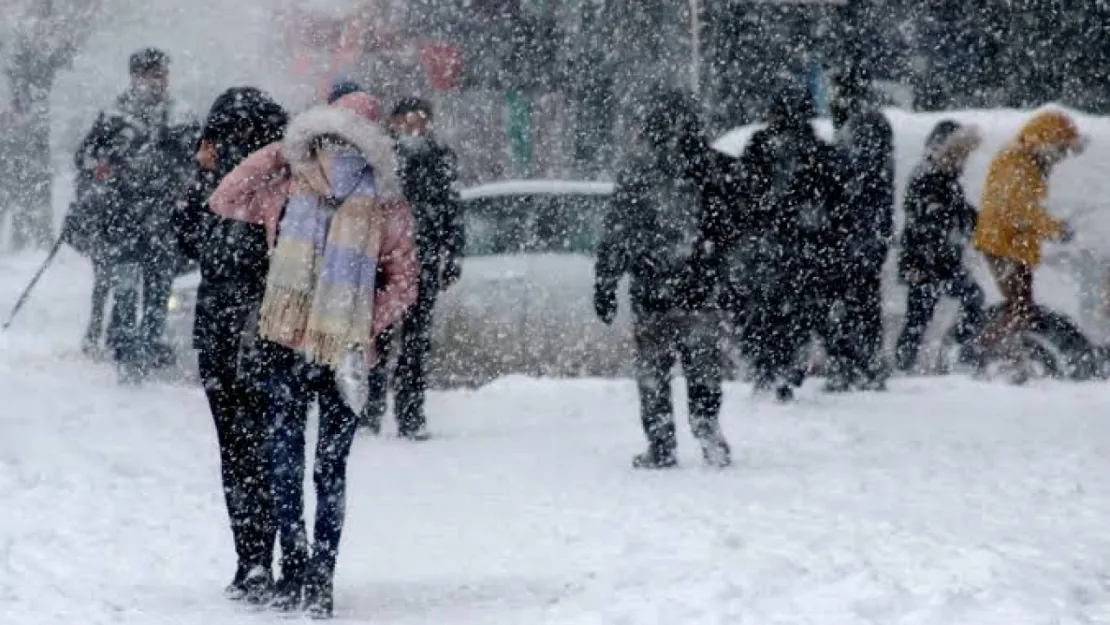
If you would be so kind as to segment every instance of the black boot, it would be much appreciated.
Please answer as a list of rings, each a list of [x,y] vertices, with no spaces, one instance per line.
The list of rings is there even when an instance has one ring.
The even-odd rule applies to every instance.
[[[641,469],[660,469],[673,468],[677,466],[677,458],[673,447],[657,444],[651,444],[647,451],[634,457],[632,464],[634,468]]]
[[[274,592],[274,584],[271,571],[266,567],[257,565],[250,568],[247,572],[242,584],[244,591],[244,599],[249,603],[253,605],[263,605],[269,602]]]
[[[320,570],[313,573],[304,587],[304,607],[307,615],[314,619],[332,619],[334,606],[333,591],[333,582],[331,572]]]
[[[725,468],[731,465],[731,449],[720,429],[719,424],[713,421],[695,434],[701,447],[704,461],[709,466],[715,468]]]
[[[225,587],[224,592],[225,596],[230,600],[237,601],[245,599],[247,591],[244,583],[247,575],[248,569],[245,565],[239,564],[232,581]]]
[[[278,611],[287,612],[298,610],[302,607],[303,594],[307,575],[307,554],[288,557],[283,557],[281,577],[274,586],[272,596],[269,602],[271,608]]]

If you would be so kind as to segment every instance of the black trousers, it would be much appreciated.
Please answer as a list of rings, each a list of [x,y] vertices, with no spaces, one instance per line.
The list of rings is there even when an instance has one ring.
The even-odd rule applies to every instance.
[[[389,360],[395,340],[400,340],[400,349],[394,374],[395,410],[399,433],[403,435],[415,433],[426,427],[425,399],[427,387],[426,359],[430,350],[433,314],[436,301],[439,293],[440,281],[438,269],[425,267],[421,272],[417,302],[407,311],[402,320],[381,334],[377,340],[378,362],[368,375],[368,401],[363,418],[379,419],[384,415],[386,394],[389,383]]]
[[[163,340],[167,316],[167,304],[172,288],[173,270],[161,264],[119,263],[108,267],[108,285],[114,296],[108,331],[108,343],[115,350],[117,361],[140,368],[149,362]]]
[[[687,380],[688,406],[692,431],[696,437],[702,438],[716,432],[722,398],[722,365],[717,318],[714,313],[673,310],[659,313],[637,313],[634,325],[635,365],[642,424],[650,445],[663,452],[672,452],[676,446],[676,433],[671,386],[673,366],[680,359]]]
[[[832,304],[833,313],[828,320],[829,326],[826,331],[826,347],[829,358],[829,380],[846,384],[861,384],[880,380],[885,376],[882,353],[884,335],[883,318],[882,272],[880,267],[869,267],[852,273],[839,287],[839,295]]]
[[[214,422],[220,451],[222,484],[235,547],[240,567],[261,566],[269,570],[272,564],[276,530],[275,513],[270,490],[270,452],[266,393],[259,371],[239,366],[240,334],[232,331],[212,331],[199,353],[199,370]]]
[[[747,343],[748,347],[747,354],[749,362],[754,370],[756,387],[760,389],[768,389],[785,385],[801,386],[808,363],[808,349],[812,343],[814,331],[819,331],[827,315],[827,306],[824,299],[818,294],[819,289],[811,285],[803,286],[798,284],[797,288],[777,289],[753,304]]]
[[[90,318],[85,337],[85,342],[90,346],[96,346],[100,344],[105,329],[104,323],[112,287],[112,275],[111,266],[104,262],[93,259],[93,287],[91,295],[91,305]]]
[[[976,337],[984,321],[983,309],[985,298],[983,290],[962,267],[957,273],[947,280],[925,282],[909,285],[905,323],[897,341],[895,353],[896,366],[902,370],[910,370],[915,364],[920,347],[941,295],[957,299],[961,303],[955,329],[955,338],[960,345],[966,346]]]

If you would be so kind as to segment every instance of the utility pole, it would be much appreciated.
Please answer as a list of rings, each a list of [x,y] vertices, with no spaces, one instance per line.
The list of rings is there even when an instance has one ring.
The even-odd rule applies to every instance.
[[[690,10],[691,46],[692,89],[695,96],[700,96],[701,76],[701,50],[700,29],[701,25],[700,12],[701,4],[700,0],[689,0]]]

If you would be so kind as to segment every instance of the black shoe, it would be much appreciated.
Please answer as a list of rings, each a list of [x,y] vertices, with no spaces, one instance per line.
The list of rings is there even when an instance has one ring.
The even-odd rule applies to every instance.
[[[263,605],[269,602],[274,592],[274,585],[272,574],[266,567],[260,566],[253,566],[246,574],[242,584],[244,591],[243,599],[253,605]]]
[[[645,452],[634,457],[632,464],[635,469],[664,469],[677,467],[678,462],[674,451],[653,445]]]
[[[789,385],[781,385],[776,390],[776,400],[783,403],[787,403],[794,400],[795,396],[793,387]]]
[[[224,593],[227,598],[234,601],[239,601],[245,599],[247,594],[247,590],[244,583],[247,575],[247,568],[241,565],[237,569],[232,580],[224,590]]]
[[[715,429],[714,431],[699,438],[699,444],[701,445],[703,458],[707,465],[714,468],[726,468],[732,465],[731,454],[731,448],[719,430]]]
[[[399,437],[413,442],[424,442],[431,439],[431,435],[424,426],[415,430],[401,430],[397,433]]]
[[[307,615],[314,619],[332,619],[334,606],[333,593],[333,584],[330,575],[318,574],[304,587],[304,608]]]
[[[305,584],[305,577],[303,568],[287,573],[283,572],[282,576],[273,587],[273,591],[268,603],[269,607],[275,610],[283,612],[291,612],[301,609]]]
[[[382,421],[386,410],[386,404],[384,396],[379,398],[368,398],[367,402],[359,416],[359,427],[367,431],[376,436],[381,434]]]

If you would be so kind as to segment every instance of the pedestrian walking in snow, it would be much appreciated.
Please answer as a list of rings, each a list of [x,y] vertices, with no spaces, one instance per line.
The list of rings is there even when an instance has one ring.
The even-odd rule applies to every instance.
[[[636,468],[664,468],[676,466],[676,432],[671,391],[671,372],[677,357],[681,362],[687,381],[691,429],[701,446],[706,463],[720,468],[731,464],[731,453],[718,421],[722,397],[722,362],[718,299],[726,270],[726,254],[735,237],[731,205],[739,196],[730,187],[721,156],[711,150],[703,136],[695,102],[685,94],[669,91],[654,98],[639,130],[640,147],[619,176],[599,247],[595,269],[595,309],[602,322],[611,323],[617,311],[617,284],[624,275],[629,275],[634,319],[635,364],[642,422],[649,444],[647,451],[633,458]]]
[[[846,244],[843,232],[844,212],[848,206],[839,177],[840,170],[838,151],[818,138],[810,122],[815,113],[810,94],[800,87],[789,87],[778,94],[773,102],[767,126],[754,134],[740,159],[744,174],[750,235],[741,240],[740,246],[746,248],[741,261],[749,295],[734,314],[742,315],[747,356],[755,372],[755,390],[773,390],[781,401],[790,400],[804,379],[814,334],[827,320],[833,287],[842,279],[834,250]]]
[[[1051,216],[1045,206],[1048,194],[1048,180],[1054,167],[1066,159],[1082,152],[1087,143],[1072,118],[1058,109],[1036,113],[1023,127],[1015,139],[993,158],[984,186],[978,222],[973,239],[973,246],[984,255],[1004,301],[1003,312],[998,319],[989,321],[984,332],[984,347],[1002,358],[1012,370],[1013,381],[1020,383],[1029,377],[1028,355],[1024,343],[1024,332],[1029,328],[1036,310],[1033,287],[1034,269],[1041,263],[1041,245],[1046,241],[1069,242],[1075,234],[1067,222]]]
[[[312,615],[325,618],[332,614],[334,573],[345,513],[346,462],[357,428],[357,415],[346,403],[336,380],[336,371],[350,357],[363,357],[373,366],[375,337],[398,320],[416,299],[418,272],[411,211],[402,199],[390,138],[376,126],[376,105],[368,95],[355,92],[337,100],[333,106],[314,108],[293,119],[282,143],[253,154],[225,179],[209,202],[222,215],[265,225],[272,248],[259,322],[258,335],[266,341],[268,409],[272,451],[272,487],[282,552],[281,573],[271,605],[284,612],[304,608]],[[319,428],[313,474],[316,493],[314,537],[310,542],[304,520],[305,429],[310,402],[318,404]]]
[[[841,175],[850,196],[849,220],[844,225],[848,237],[845,247],[831,251],[841,257],[845,278],[826,338],[830,369],[827,389],[831,391],[862,390],[880,390],[885,388],[886,366],[882,361],[883,339],[882,273],[893,236],[894,212],[894,165],[892,128],[882,112],[871,104],[871,83],[869,75],[857,65],[834,76],[833,95],[830,103],[835,132],[835,143],[841,152],[845,168]]]
[[[395,138],[400,180],[405,197],[413,211],[418,260],[420,264],[419,296],[416,303],[406,314],[399,325],[389,329],[378,338],[378,362],[369,375],[369,400],[362,414],[362,425],[378,434],[386,408],[389,356],[394,339],[401,343],[394,376],[395,408],[399,435],[405,439],[419,441],[429,438],[425,409],[426,363],[431,344],[432,316],[439,293],[451,287],[461,276],[461,260],[465,239],[460,202],[454,186],[457,176],[456,156],[453,150],[438,141],[433,132],[433,113],[430,103],[416,98],[408,98],[399,102],[392,111],[389,123],[391,133]]]
[[[272,584],[272,567],[276,526],[269,488],[270,480],[266,404],[256,351],[251,350],[253,323],[261,304],[269,262],[264,226],[221,217],[210,210],[206,202],[220,181],[253,152],[281,139],[288,119],[284,110],[267,95],[250,86],[228,89],[216,99],[208,115],[196,157],[200,167],[196,179],[175,212],[173,222],[181,253],[199,264],[201,276],[197,291],[192,345],[198,352],[199,372],[215,425],[220,452],[222,483],[238,562],[236,572],[225,593],[230,597],[260,604],[268,599]]]
[[[172,232],[168,225],[173,208],[168,198],[177,197],[193,176],[194,123],[168,94],[169,57],[161,50],[149,49],[136,52],[130,60],[131,85],[117,100],[113,108],[102,112],[77,152],[79,202],[90,202],[81,212],[92,222],[94,271],[93,310],[83,346],[85,352],[96,352],[103,326],[103,312],[109,292],[115,296],[107,331],[107,342],[117,360],[123,381],[138,381],[149,368],[170,364],[174,350],[164,343],[166,307],[179,259]]]
[[[904,200],[905,223],[901,237],[901,250],[898,265],[899,277],[908,287],[905,323],[896,344],[895,363],[899,370],[908,371],[914,367],[919,349],[941,295],[958,299],[961,305],[955,335],[961,347],[960,360],[975,369],[983,365],[977,339],[983,322],[984,293],[963,263],[966,246],[975,228],[978,212],[966,199],[960,180],[969,156],[982,143],[977,127],[963,125],[951,120],[943,120],[936,125],[926,141],[924,158],[911,174]]]

